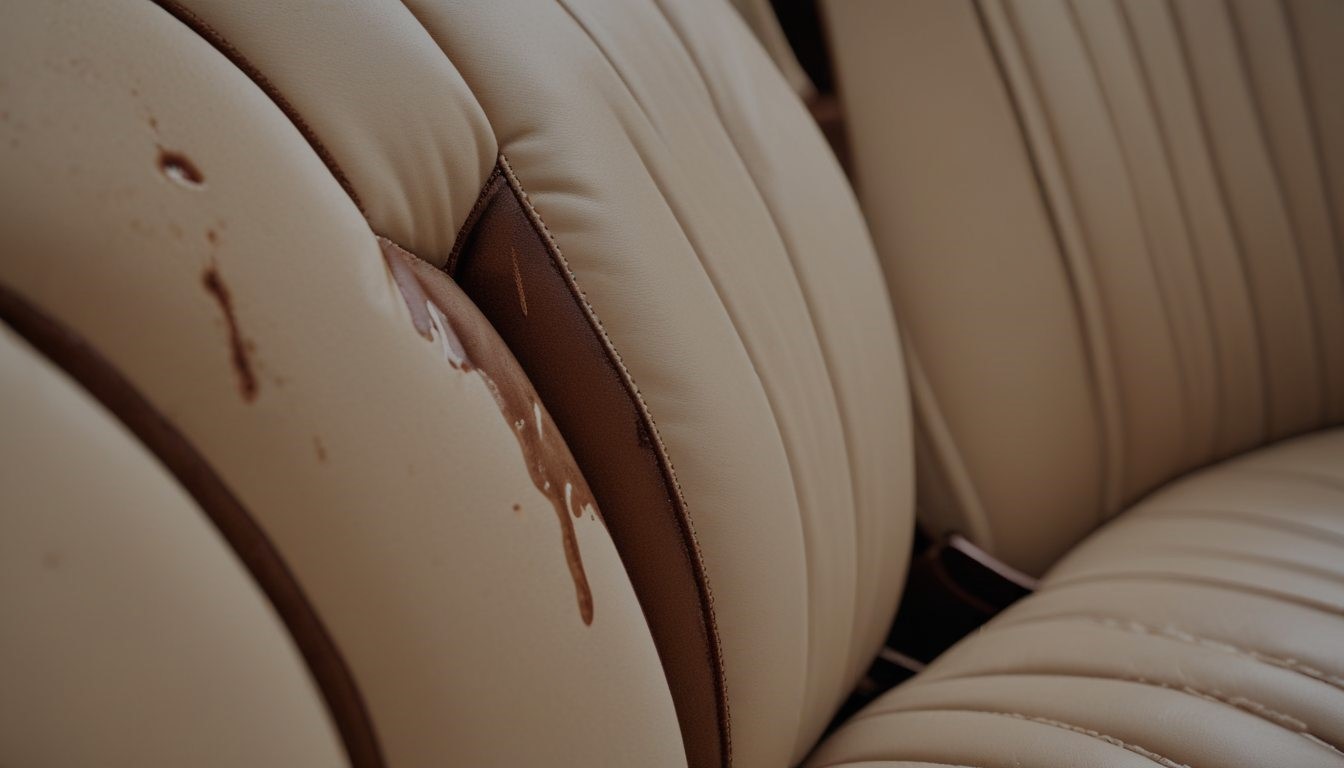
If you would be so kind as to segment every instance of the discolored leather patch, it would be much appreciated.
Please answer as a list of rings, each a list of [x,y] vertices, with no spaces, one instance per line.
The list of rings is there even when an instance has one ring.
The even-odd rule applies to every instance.
[[[548,499],[558,519],[565,558],[573,580],[580,617],[587,626],[593,623],[595,610],[592,591],[586,575],[573,521],[587,515],[595,520],[600,518],[592,493],[546,407],[504,343],[467,296],[443,272],[383,237],[378,239],[391,274],[408,307],[415,329],[427,340],[436,345],[450,366],[464,374],[480,376],[518,442],[529,476],[538,491]]]
[[[445,268],[498,332],[532,382],[586,478],[641,603],[669,683],[690,765],[694,768],[723,767],[731,764],[730,725],[722,659],[709,586],[691,522],[672,466],[638,390],[549,233],[503,155],[459,235]]]

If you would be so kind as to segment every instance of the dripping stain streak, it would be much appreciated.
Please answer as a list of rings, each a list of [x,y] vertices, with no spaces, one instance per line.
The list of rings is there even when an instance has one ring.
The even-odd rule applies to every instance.
[[[215,264],[211,262],[203,273],[202,282],[206,290],[214,299],[220,308],[225,321],[229,340],[231,362],[238,380],[239,391],[245,401],[251,402],[256,399],[258,392],[258,382],[252,363],[250,353],[251,344],[242,335],[234,311],[231,295]]]
[[[442,357],[457,371],[479,375],[517,439],[528,473],[535,487],[550,501],[561,529],[563,552],[573,582],[581,619],[590,626],[594,615],[593,596],[582,561],[574,521],[587,513],[591,520],[600,520],[592,494],[557,429],[543,427],[550,416],[541,405],[531,385],[489,323],[446,275],[385,238],[378,240],[393,280],[408,308],[417,333],[436,345]],[[525,310],[525,298],[518,278],[519,295]],[[513,504],[514,512],[521,512],[521,505]],[[528,428],[529,419],[535,424],[535,430]]]

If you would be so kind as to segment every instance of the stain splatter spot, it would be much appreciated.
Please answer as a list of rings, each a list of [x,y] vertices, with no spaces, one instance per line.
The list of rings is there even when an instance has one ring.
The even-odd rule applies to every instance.
[[[42,558],[42,564],[45,569],[54,571],[59,569],[63,562],[63,557],[60,552],[53,551],[45,552]]]
[[[212,262],[203,273],[202,282],[207,292],[213,297],[220,308],[224,317],[228,331],[231,362],[238,380],[239,391],[245,401],[252,402],[257,398],[258,385],[250,354],[251,344],[242,336],[234,311],[231,295],[216,266]]]
[[[151,115],[147,119],[148,124],[151,129],[156,132],[158,131],[158,122],[155,117]]]
[[[187,189],[201,189],[204,185],[204,176],[196,165],[184,154],[180,152],[159,148],[158,165],[161,173],[171,181]]]
[[[522,510],[521,504],[515,502],[512,506],[513,511],[516,513],[520,513]]]
[[[319,463],[327,463],[328,455],[324,443],[317,435],[312,438],[314,451],[317,459]]]
[[[481,377],[518,442],[525,466],[535,487],[550,500],[560,527],[563,551],[574,586],[581,619],[591,626],[594,613],[593,596],[584,568],[574,522],[587,514],[601,521],[593,496],[549,413],[542,406],[531,384],[487,319],[444,273],[384,238],[378,238],[386,263],[410,313],[417,332],[434,343],[452,368]],[[521,511],[521,505],[514,504],[515,512]]]
[[[216,245],[219,243],[220,237],[217,231],[213,228],[206,231],[206,240],[212,245]]]

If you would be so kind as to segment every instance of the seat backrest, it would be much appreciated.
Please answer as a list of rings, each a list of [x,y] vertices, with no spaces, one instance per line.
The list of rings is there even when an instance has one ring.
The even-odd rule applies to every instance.
[[[577,765],[671,765],[684,753],[691,765],[785,766],[803,757],[882,643],[900,591],[911,536],[912,466],[901,354],[879,266],[851,192],[807,113],[728,4],[714,0],[277,3],[228,0],[26,0],[8,11],[0,33],[1,283],[13,300],[5,319],[41,355],[60,356],[24,324],[49,324],[102,362],[195,459],[183,470],[150,445],[207,515],[215,515],[188,480],[203,472],[231,496],[278,559],[283,588],[317,632],[316,651],[297,641],[332,719],[353,764],[540,764],[560,753]],[[72,366],[65,370],[148,445],[142,429]]]
[[[1344,291],[1340,264],[1344,225],[1344,5],[1333,0],[1183,0],[1179,2],[1030,0],[827,0],[826,11],[852,138],[857,181],[908,341],[920,456],[920,514],[935,531],[960,530],[1013,565],[1038,573],[1095,526],[1162,483],[1201,465],[1344,419]]]

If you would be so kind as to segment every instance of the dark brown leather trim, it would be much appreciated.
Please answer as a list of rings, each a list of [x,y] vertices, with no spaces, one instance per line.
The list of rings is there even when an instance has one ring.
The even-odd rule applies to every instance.
[[[723,768],[731,765],[731,732],[722,657],[709,583],[689,515],[670,460],[641,396],[556,245],[502,154],[454,248],[446,268],[503,338],[531,380],[569,446],[596,499],[645,613],[672,693],[690,766]]]
[[[266,534],[194,446],[98,352],[70,330],[8,288],[0,284],[0,319],[83,387],[139,439],[190,494],[228,542],[272,604],[294,640],[320,690],[340,734],[352,766],[380,768],[385,762],[361,695],[342,655],[294,576]]]

